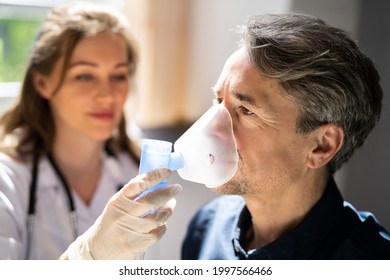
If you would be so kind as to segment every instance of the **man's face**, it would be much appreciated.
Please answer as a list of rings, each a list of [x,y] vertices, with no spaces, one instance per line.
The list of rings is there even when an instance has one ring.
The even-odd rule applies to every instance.
[[[307,157],[312,141],[308,141],[309,136],[304,136],[297,133],[295,125],[299,112],[298,105],[282,95],[282,90],[277,81],[267,78],[261,74],[250,60],[246,51],[243,47],[229,57],[214,88],[216,100],[227,108],[232,118],[239,156],[239,167],[234,177],[227,184],[215,188],[216,192],[227,194],[252,195],[268,192],[281,191],[299,182],[308,170],[306,165]]]

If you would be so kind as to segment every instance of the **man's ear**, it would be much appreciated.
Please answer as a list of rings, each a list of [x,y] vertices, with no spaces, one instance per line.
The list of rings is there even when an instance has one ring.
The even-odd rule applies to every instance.
[[[314,143],[313,147],[309,155],[308,162],[308,166],[314,169],[319,168],[326,165],[336,154],[342,146],[344,141],[344,131],[341,127],[334,124],[327,124],[315,130]]]
[[[42,98],[46,99],[50,99],[51,95],[51,88],[50,86],[48,77],[41,73],[37,71],[34,71],[32,75],[32,78],[33,84],[35,88]]]

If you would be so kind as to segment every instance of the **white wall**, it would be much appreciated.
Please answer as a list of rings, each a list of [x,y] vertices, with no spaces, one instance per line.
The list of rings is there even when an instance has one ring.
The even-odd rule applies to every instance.
[[[19,93],[20,85],[19,83],[15,82],[6,82],[8,83],[2,82],[4,83],[0,83],[0,114],[1,114],[12,105],[15,101]]]

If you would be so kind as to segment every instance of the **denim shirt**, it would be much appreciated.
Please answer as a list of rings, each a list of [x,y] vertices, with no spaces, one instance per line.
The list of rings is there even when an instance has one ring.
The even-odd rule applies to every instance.
[[[274,259],[390,259],[390,235],[379,223],[371,213],[358,211],[350,204],[344,201],[333,179],[331,177],[322,197],[313,207],[302,221],[294,228],[279,238],[264,246],[253,250],[245,251],[247,241],[244,233],[251,225],[252,219],[243,199],[239,196],[221,196],[201,208],[190,223],[186,237],[182,245],[182,259],[212,259],[216,260],[229,259],[269,260]]]

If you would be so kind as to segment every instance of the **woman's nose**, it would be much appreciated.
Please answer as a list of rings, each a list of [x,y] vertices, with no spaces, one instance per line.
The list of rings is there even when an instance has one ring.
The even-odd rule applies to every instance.
[[[99,101],[109,101],[113,100],[114,92],[113,87],[110,82],[109,80],[105,81],[104,80],[99,82],[97,90],[97,97]]]

